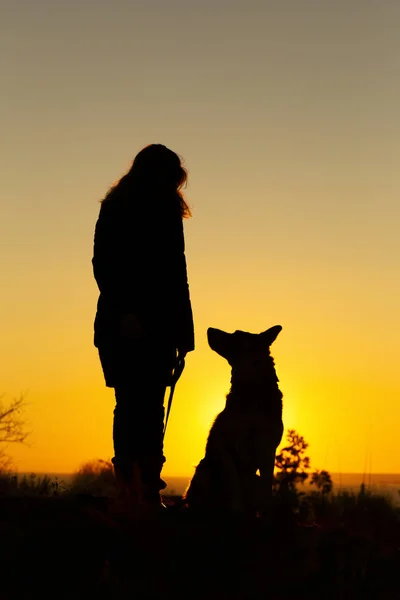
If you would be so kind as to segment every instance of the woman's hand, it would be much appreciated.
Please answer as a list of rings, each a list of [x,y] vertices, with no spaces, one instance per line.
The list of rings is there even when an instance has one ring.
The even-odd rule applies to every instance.
[[[131,340],[135,340],[143,338],[145,333],[142,325],[134,313],[125,313],[120,317],[119,324],[119,331],[121,336],[125,339]]]
[[[188,351],[184,348],[178,348],[177,353],[178,351],[177,361],[184,360]]]

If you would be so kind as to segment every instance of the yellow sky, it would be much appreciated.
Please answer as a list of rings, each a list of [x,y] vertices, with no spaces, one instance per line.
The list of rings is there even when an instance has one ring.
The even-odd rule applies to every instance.
[[[110,458],[113,396],[105,387],[91,332],[98,294],[91,270],[93,232],[101,196],[145,144],[161,141],[184,156],[189,172],[188,198],[194,218],[185,223],[187,256],[197,343],[177,388],[166,440],[166,475],[188,475],[203,454],[207,432],[229,389],[229,366],[206,346],[206,327],[258,332],[278,323],[284,328],[272,348],[284,400],[284,427],[297,429],[310,444],[311,465],[337,472],[361,472],[367,461],[373,472],[399,472],[400,460],[397,448],[400,416],[399,335],[400,327],[399,238],[398,234],[400,178],[397,160],[400,149],[399,4],[388,0],[374,3],[340,1],[330,4],[312,0],[278,2],[188,2],[184,11],[180,2],[59,2],[22,0],[5,8],[1,26],[3,73],[0,106],[3,115],[1,159],[0,252],[0,391],[10,398],[27,390],[27,424],[31,446],[11,448],[18,470],[68,472],[94,457]]]

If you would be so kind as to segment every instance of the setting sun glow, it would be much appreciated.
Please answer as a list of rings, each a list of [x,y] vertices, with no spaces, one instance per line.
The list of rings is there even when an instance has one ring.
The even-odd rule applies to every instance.
[[[183,14],[178,1],[100,3],[94,15],[90,3],[81,4],[79,18],[65,4],[25,1],[7,4],[0,28],[7,58],[3,65],[2,190],[0,205],[1,274],[0,315],[0,391],[6,399],[25,394],[28,444],[7,448],[18,471],[69,473],[93,458],[112,458],[113,391],[106,388],[93,339],[93,322],[98,294],[91,266],[93,235],[101,198],[144,145],[159,141],[183,156],[190,176],[186,196],[194,217],[185,222],[187,264],[195,324],[196,348],[186,359],[186,368],[176,390],[165,442],[165,475],[188,476],[202,456],[210,426],[223,405],[230,386],[230,366],[207,346],[206,328],[260,332],[279,323],[283,329],[271,348],[283,396],[285,429],[294,428],[308,441],[312,467],[338,472],[363,472],[366,467],[380,473],[399,472],[400,375],[399,174],[400,135],[399,4],[389,3],[250,2],[216,3],[206,0]],[[151,234],[152,208],[148,209],[148,229]]]

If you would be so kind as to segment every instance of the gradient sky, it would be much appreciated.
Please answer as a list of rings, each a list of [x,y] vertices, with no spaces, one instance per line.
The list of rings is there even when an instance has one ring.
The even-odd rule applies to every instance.
[[[229,386],[229,366],[207,347],[206,328],[259,332],[278,323],[284,327],[272,349],[284,398],[284,427],[297,429],[309,442],[312,466],[338,472],[399,472],[400,320],[399,240],[400,150],[400,3],[396,0],[142,0],[2,0],[0,5],[1,123],[0,276],[0,391],[10,398],[26,391],[30,447],[9,448],[20,471],[69,472],[93,457],[111,458],[113,391],[106,388],[92,339],[97,293],[91,266],[93,234],[101,197],[146,143],[162,142],[184,156],[190,177],[187,195],[194,217],[185,224],[187,256],[197,342],[175,396],[166,442],[166,475],[189,475],[202,455],[212,418],[222,409]]]

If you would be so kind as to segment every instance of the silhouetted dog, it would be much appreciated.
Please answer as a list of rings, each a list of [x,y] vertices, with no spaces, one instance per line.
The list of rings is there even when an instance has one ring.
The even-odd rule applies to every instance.
[[[196,468],[194,475],[184,496],[187,507],[204,511],[253,516],[268,509],[272,491],[272,483],[276,449],[283,435],[282,410],[282,394],[278,386],[278,380],[269,348],[281,330],[281,326],[275,326],[257,335],[237,330],[231,334],[210,327],[207,331],[209,346],[231,364],[231,389],[226,398],[226,407],[216,418],[209,433],[204,457]]]

